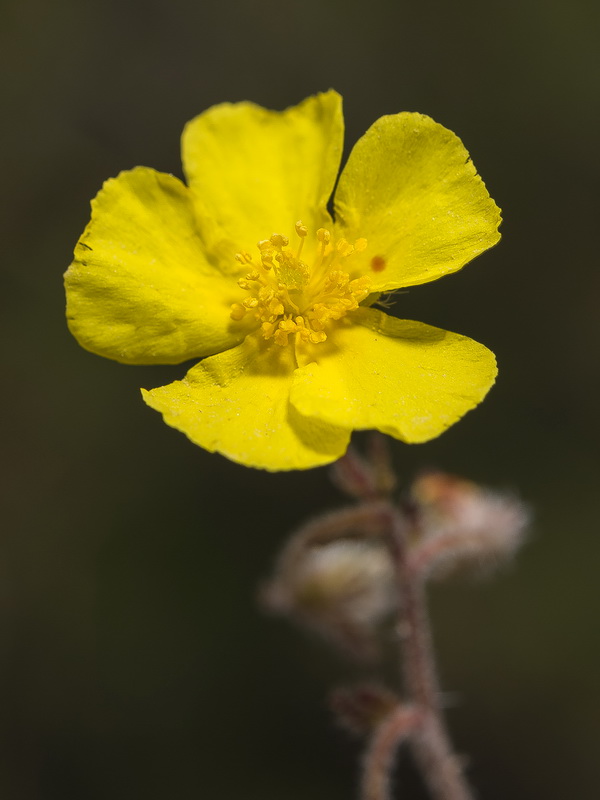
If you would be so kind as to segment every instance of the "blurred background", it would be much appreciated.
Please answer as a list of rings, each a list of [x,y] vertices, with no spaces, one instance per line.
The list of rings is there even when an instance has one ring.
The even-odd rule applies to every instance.
[[[443,686],[453,699],[447,717],[459,748],[469,755],[469,774],[482,800],[591,800],[600,794],[597,754],[600,731],[600,537],[598,533],[600,352],[598,242],[600,5],[591,1],[527,0],[503,3],[384,0],[252,0],[94,0],[3,0],[0,10],[3,126],[2,294],[4,510],[0,544],[0,795],[8,800],[204,798],[332,800],[355,797],[359,744],[335,728],[323,699],[334,685],[361,675],[316,640],[257,609],[256,593],[288,531],[308,517],[344,502],[324,470],[272,475],[243,468],[196,448],[143,404],[138,391],[182,377],[186,367],[124,367],[80,350],[65,328],[62,274],[89,216],[89,202],[105,179],[139,163],[181,176],[179,138],[184,122],[215,102],[246,99],[280,109],[332,86],[344,95],[349,146],[381,115],[407,109],[425,112],[460,135],[504,215],[503,242],[460,273],[401,295],[394,313],[472,336],[495,350],[500,364],[499,382],[483,405],[435,442],[411,448],[394,442],[394,457],[403,481],[425,466],[441,468],[493,486],[517,491],[534,510],[533,535],[516,562],[489,581],[459,581],[436,585],[430,600]],[[405,798],[426,797],[407,758],[398,768]]]

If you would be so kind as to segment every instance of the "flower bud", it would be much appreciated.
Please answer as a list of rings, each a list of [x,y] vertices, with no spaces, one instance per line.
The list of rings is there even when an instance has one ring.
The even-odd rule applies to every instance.
[[[263,592],[263,600],[270,610],[288,615],[332,640],[358,657],[372,657],[374,653],[376,627],[398,605],[393,566],[386,547],[379,541],[342,539],[320,546],[309,547],[297,554],[292,563],[286,563]]]
[[[511,557],[523,541],[525,529],[529,520],[529,515],[524,505],[514,497],[485,489],[465,480],[441,473],[433,473],[416,480],[412,487],[411,495],[421,536],[412,549],[411,558],[414,568],[424,577],[435,572],[448,571],[463,564],[489,567]]]

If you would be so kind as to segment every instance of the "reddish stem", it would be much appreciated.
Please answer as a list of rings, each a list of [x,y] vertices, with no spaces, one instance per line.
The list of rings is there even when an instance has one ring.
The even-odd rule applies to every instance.
[[[390,506],[386,511],[389,522],[391,547],[397,572],[401,611],[399,628],[402,638],[402,655],[405,689],[414,712],[419,717],[419,724],[410,730],[398,730],[398,740],[388,742],[387,752],[393,754],[402,739],[407,738],[434,800],[472,800],[473,796],[462,773],[459,760],[453,751],[441,712],[438,685],[434,662],[429,624],[422,582],[418,574],[412,569],[409,555],[408,524],[399,510]],[[389,786],[389,773],[392,766],[392,758],[370,765],[369,771],[374,773],[378,766],[380,776],[370,775],[368,787],[365,779],[363,800],[387,800],[388,794],[367,794],[367,788]],[[393,727],[384,727],[389,723],[386,719],[374,735],[370,753],[381,738],[393,737]],[[397,714],[404,710],[401,706]]]
[[[378,727],[372,739],[364,761],[362,792],[362,800],[390,800],[390,778],[395,754],[399,746],[414,730],[420,721],[419,713],[413,708],[408,706],[399,706],[390,713]]]

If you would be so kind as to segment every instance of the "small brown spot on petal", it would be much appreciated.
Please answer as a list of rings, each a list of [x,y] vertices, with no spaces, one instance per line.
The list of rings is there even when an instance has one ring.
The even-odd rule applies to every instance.
[[[376,255],[371,259],[371,269],[376,272],[379,272],[385,269],[386,265],[386,260],[382,257],[384,256]]]

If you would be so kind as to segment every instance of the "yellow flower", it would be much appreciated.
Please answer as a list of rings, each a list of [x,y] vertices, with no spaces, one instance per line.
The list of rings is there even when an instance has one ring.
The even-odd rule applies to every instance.
[[[356,144],[339,179],[334,201],[335,221],[327,210],[342,155],[343,125],[340,95],[330,90],[280,113],[246,103],[216,105],[187,124],[182,136],[182,159],[188,186],[173,176],[140,166],[106,182],[92,204],[92,217],[75,250],[75,258],[66,274],[67,314],[70,330],[82,346],[97,354],[129,364],[172,364],[203,357],[181,381],[142,393],[146,402],[195,443],[245,465],[273,470],[304,469],[333,461],[345,452],[352,429],[377,429],[408,443],[432,440],[481,401],[496,379],[494,354],[473,340],[420,323],[396,319],[373,307],[381,293],[428,282],[455,271],[498,241],[500,216],[458,137],[421,113],[402,113],[380,118]]]

